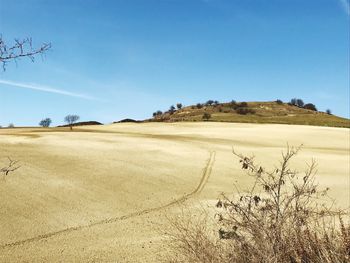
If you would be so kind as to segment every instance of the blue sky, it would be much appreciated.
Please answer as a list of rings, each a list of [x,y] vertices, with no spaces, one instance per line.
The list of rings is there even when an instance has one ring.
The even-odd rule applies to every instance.
[[[112,1],[82,0],[0,0],[0,33],[9,44],[16,38],[32,36],[34,46],[46,42],[52,42],[52,48],[43,58],[38,57],[35,64],[26,59],[9,64],[5,72],[0,72],[0,96],[1,100],[0,125],[6,126],[10,121],[16,125],[36,125],[43,117],[52,117],[54,126],[61,124],[65,115],[72,113],[80,115],[82,120],[95,120],[107,123],[128,117],[139,119],[150,117],[155,110],[167,110],[170,105],[179,102],[187,105],[212,99],[222,101],[263,101],[279,99],[287,101],[294,97],[300,97],[306,102],[312,102],[323,112],[329,107],[334,114],[349,117],[349,0],[116,0]]]

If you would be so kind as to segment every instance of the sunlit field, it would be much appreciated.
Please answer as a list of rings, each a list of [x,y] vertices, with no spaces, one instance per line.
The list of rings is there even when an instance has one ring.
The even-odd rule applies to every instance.
[[[292,167],[303,173],[309,161],[315,159],[318,165],[317,180],[320,188],[330,187],[330,196],[335,199],[338,205],[344,208],[349,206],[349,130],[345,128],[336,128],[288,125],[199,122],[195,123],[150,123],[76,127],[71,131],[67,128],[20,128],[0,130],[1,162],[6,165],[7,157],[18,160],[21,167],[14,172],[1,178],[0,185],[0,262],[157,262],[165,252],[162,229],[166,227],[168,214],[176,214],[182,205],[188,206],[202,204],[211,206],[222,192],[230,193],[234,191],[234,183],[244,189],[252,179],[242,171],[237,159],[232,153],[232,147],[238,152],[249,155],[254,154],[257,161],[273,168],[287,144],[295,146],[303,145],[302,150],[292,162]]]

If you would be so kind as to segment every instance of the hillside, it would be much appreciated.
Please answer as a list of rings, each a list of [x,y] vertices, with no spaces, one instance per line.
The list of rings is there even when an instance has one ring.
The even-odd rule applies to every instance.
[[[343,127],[350,128],[350,120],[345,118],[340,117],[322,112],[310,110],[285,103],[273,101],[274,102],[250,102],[246,103],[238,102],[223,103],[201,104],[187,106],[172,112],[171,110],[163,113],[154,113],[153,118],[146,121],[170,122],[189,121],[204,121],[229,122],[252,123],[269,123],[288,124],[311,125],[320,126]]]

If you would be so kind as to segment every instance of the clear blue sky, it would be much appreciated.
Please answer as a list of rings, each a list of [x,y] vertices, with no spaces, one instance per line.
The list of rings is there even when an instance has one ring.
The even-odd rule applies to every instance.
[[[107,123],[127,117],[139,119],[150,117],[153,111],[168,109],[170,105],[179,102],[187,105],[212,99],[222,101],[263,101],[279,99],[287,101],[294,97],[300,97],[306,102],[312,102],[322,111],[330,108],[334,114],[349,117],[349,0],[113,0],[0,0],[0,33],[9,44],[15,38],[31,36],[36,46],[44,42],[52,42],[52,48],[43,59],[39,57],[34,64],[25,59],[10,64],[5,72],[0,72],[0,96],[1,100],[0,125],[7,126],[11,121],[16,125],[36,125],[44,117],[51,117],[56,125],[61,124],[65,115],[72,113],[80,115],[82,120],[95,120]]]

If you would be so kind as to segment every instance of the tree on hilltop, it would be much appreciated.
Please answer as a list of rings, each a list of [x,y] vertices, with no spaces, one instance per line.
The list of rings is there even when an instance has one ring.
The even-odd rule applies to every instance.
[[[200,109],[204,106],[200,103],[197,103],[196,106],[199,110]]]
[[[206,105],[211,105],[215,102],[212,100],[208,100],[206,103]]]
[[[169,109],[169,113],[172,114],[175,112],[175,108],[174,105],[171,105]]]
[[[40,126],[45,127],[49,127],[51,125],[52,121],[50,118],[46,118],[42,120],[39,122],[39,124]]]
[[[153,113],[153,117],[157,117],[161,115],[162,115],[162,111],[159,110]]]
[[[294,98],[292,100],[291,98],[290,104],[298,107],[302,107],[300,108],[304,107],[304,103],[302,99]]]
[[[77,122],[80,118],[78,115],[67,115],[64,119],[64,120],[69,126],[71,131],[73,128],[73,124]]]

